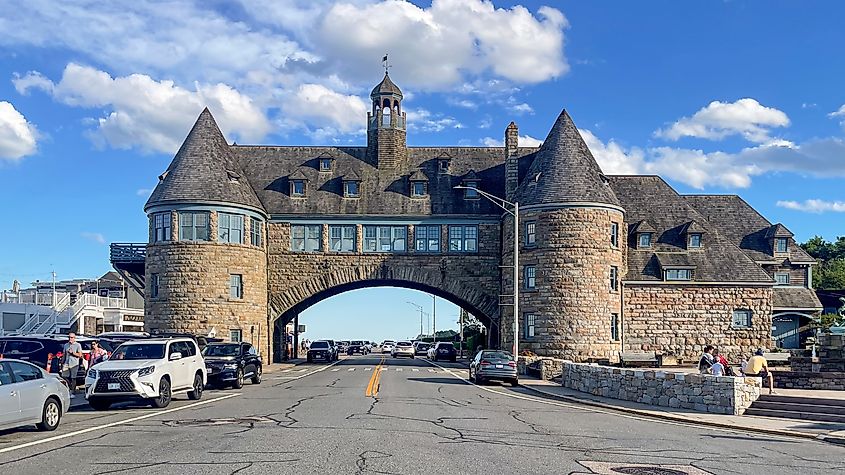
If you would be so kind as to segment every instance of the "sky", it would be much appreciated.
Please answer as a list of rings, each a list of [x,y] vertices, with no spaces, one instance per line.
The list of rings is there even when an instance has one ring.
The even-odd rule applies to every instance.
[[[382,77],[381,57],[389,53],[391,77],[405,92],[409,145],[498,145],[510,120],[519,124],[520,144],[538,145],[563,107],[571,114],[600,165],[607,174],[660,174],[681,193],[738,193],[772,222],[783,222],[801,242],[817,234],[831,240],[845,233],[845,54],[845,5],[840,2],[736,1],[710,2],[629,2],[436,0],[428,2],[360,0],[211,0],[187,2],[0,0],[0,203],[5,220],[0,238],[0,289],[38,279],[96,277],[109,269],[108,243],[145,241],[147,225],[142,209],[160,173],[164,171],[202,108],[208,105],[228,140],[240,143],[364,145],[368,92]],[[384,326],[384,335],[409,331],[388,319],[365,316],[366,302],[391,294],[387,312],[413,320],[414,308],[405,301],[424,298],[409,291],[370,290],[339,295],[308,310],[318,316],[356,307],[367,322]],[[357,328],[343,319],[323,329]]]

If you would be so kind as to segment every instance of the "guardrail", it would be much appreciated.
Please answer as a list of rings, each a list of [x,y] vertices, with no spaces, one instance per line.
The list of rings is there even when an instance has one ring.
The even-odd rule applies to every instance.
[[[144,262],[146,257],[146,243],[112,243],[110,246],[110,259],[112,263],[133,263]]]

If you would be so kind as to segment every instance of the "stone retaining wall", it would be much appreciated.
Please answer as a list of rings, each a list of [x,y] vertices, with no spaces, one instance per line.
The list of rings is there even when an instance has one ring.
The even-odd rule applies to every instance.
[[[658,406],[689,409],[701,412],[740,415],[760,396],[761,379],[757,378],[718,377],[706,375],[677,373],[662,371],[629,369],[565,362],[563,367],[562,386],[599,396]]]
[[[534,374],[544,380],[550,380],[561,376],[565,360],[545,357],[529,356],[520,356],[517,364],[518,374],[523,375]]]
[[[823,372],[801,371],[772,371],[774,383],[777,388],[792,389],[825,390],[836,390],[845,391],[845,372]]]

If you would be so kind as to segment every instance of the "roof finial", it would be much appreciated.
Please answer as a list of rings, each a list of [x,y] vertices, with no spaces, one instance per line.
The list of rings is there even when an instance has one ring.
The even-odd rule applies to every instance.
[[[389,69],[393,66],[389,64],[388,59],[388,54],[385,54],[382,60],[382,64],[385,71],[385,75],[388,75]]]

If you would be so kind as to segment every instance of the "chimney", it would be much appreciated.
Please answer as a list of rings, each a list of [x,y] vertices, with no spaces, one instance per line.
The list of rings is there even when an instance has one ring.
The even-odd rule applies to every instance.
[[[507,201],[513,201],[514,196],[519,183],[519,165],[517,156],[518,140],[518,127],[513,121],[506,127],[504,144],[505,146],[506,196]]]

